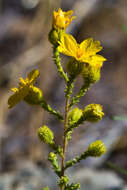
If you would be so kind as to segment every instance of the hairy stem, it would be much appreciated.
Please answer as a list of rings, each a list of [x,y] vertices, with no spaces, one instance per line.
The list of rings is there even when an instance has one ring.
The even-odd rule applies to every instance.
[[[48,112],[53,115],[59,120],[63,121],[64,120],[62,115],[61,115],[59,111],[53,110],[49,104],[47,104],[47,102],[43,100],[40,104],[42,108],[46,110]]]
[[[53,49],[53,53],[54,57],[53,55],[55,65],[57,66],[57,69],[60,75],[65,81],[67,83],[68,82],[68,78],[67,73],[65,73],[61,64],[61,60],[59,54],[58,48],[54,46]]]
[[[63,155],[61,163],[61,176],[64,176],[65,166],[65,162],[64,164],[65,160],[66,154],[67,141],[66,137],[67,123],[68,118],[69,106],[69,98],[67,95],[66,100],[65,107],[65,111],[64,126],[64,131],[63,146]],[[61,190],[64,190],[64,188],[62,185]]]
[[[88,85],[84,84],[81,88],[77,95],[73,97],[69,106],[70,108],[76,103],[78,103],[80,98],[83,97],[88,90],[90,86],[91,85]]]

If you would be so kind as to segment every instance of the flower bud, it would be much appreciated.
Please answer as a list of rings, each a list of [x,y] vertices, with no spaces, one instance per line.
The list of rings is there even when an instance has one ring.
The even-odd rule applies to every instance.
[[[59,172],[60,170],[60,169],[57,156],[54,152],[50,152],[48,158],[48,159],[52,164],[53,167],[56,172]]]
[[[42,141],[47,144],[54,144],[54,135],[52,131],[45,125],[41,127],[38,129],[38,136],[40,139]]]
[[[63,31],[59,29],[59,30],[52,29],[49,33],[49,39],[50,43],[54,45],[58,45],[58,41],[60,40],[60,36]]]
[[[92,84],[97,83],[95,82],[99,81],[100,77],[100,74],[101,68],[91,66],[87,65],[84,65],[83,71],[82,72],[82,76],[85,84],[91,85]]]
[[[57,160],[57,157],[55,153],[54,152],[50,152],[48,158],[50,161]]]
[[[69,112],[68,119],[70,125],[71,125],[78,121],[82,115],[82,110],[77,107],[75,108]]]
[[[72,16],[73,12],[72,10],[66,12],[62,11],[63,10],[59,8],[57,12],[55,10],[53,13],[53,20],[52,27],[56,29],[61,29],[65,30],[67,26],[71,23],[74,18],[75,20],[75,16]]]
[[[40,103],[43,99],[43,95],[42,91],[38,88],[34,86],[33,86],[29,88],[29,93],[28,91],[27,97],[26,95],[24,99],[28,104],[32,105],[36,105],[40,104]]]
[[[63,187],[61,186],[67,185],[67,184],[69,180],[67,176],[61,176],[59,184],[59,186]]]
[[[96,140],[96,141],[90,144],[88,148],[88,152],[89,156],[98,157],[99,157],[105,153],[106,152],[106,148],[104,144],[101,140]]]
[[[67,185],[67,189],[72,190],[76,190],[80,189],[80,184],[78,183],[74,183],[76,184],[73,183],[69,185]]]
[[[81,74],[82,71],[84,66],[84,63],[80,62],[73,58],[70,58],[67,64],[67,69],[70,75],[75,76],[73,77],[77,77],[80,73]]]
[[[84,115],[85,120],[91,122],[97,122],[103,118],[104,114],[102,110],[102,106],[99,104],[89,104],[91,105],[87,105],[85,108],[83,113]]]

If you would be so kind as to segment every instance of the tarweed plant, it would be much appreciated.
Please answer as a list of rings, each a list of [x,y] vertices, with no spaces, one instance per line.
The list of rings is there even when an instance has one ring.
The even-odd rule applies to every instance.
[[[9,97],[8,102],[9,108],[14,107],[19,101],[23,100],[30,105],[36,105],[40,106],[59,120],[64,127],[63,135],[62,140],[62,145],[56,145],[54,135],[50,128],[46,125],[39,127],[38,132],[38,136],[41,142],[45,143],[51,147],[52,149],[48,156],[48,159],[52,166],[53,171],[55,172],[59,179],[58,186],[60,190],[76,190],[80,189],[80,183],[70,183],[68,177],[65,172],[69,168],[73,166],[82,160],[86,159],[89,157],[99,157],[106,152],[106,148],[104,144],[100,139],[95,141],[91,143],[87,149],[79,155],[74,158],[70,160],[66,160],[66,152],[68,143],[71,139],[72,132],[78,127],[85,122],[92,122],[92,123],[100,121],[104,115],[103,110],[101,105],[92,103],[93,104],[87,105],[83,110],[78,107],[73,107],[79,102],[81,97],[87,92],[92,85],[99,81],[101,74],[101,67],[103,66],[103,62],[107,59],[97,53],[102,50],[102,46],[101,46],[99,41],[95,41],[91,38],[86,39],[79,44],[72,35],[66,33],[66,29],[76,17],[71,15],[74,13],[71,9],[71,11],[63,12],[59,7],[58,11],[54,11],[53,14],[52,28],[49,34],[49,40],[53,47],[53,57],[58,73],[65,83],[65,105],[63,113],[58,112],[60,111],[55,110],[48,104],[43,96],[42,90],[35,86],[34,84],[39,75],[39,71],[36,69],[32,70],[27,76],[26,79],[20,78],[19,86],[11,89],[14,93]],[[77,94],[73,96],[72,91],[76,80],[79,75],[82,77],[82,85]],[[69,56],[68,60],[66,63],[66,72],[65,72],[61,63],[60,53]],[[47,190],[50,188],[46,187],[42,190]]]

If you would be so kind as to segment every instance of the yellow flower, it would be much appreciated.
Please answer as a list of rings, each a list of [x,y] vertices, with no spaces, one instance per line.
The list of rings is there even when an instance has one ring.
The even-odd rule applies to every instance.
[[[14,94],[9,97],[8,102],[9,108],[10,108],[14,107],[17,103],[24,99],[28,94],[30,89],[33,89],[34,87],[33,85],[35,81],[38,77],[39,75],[39,71],[36,69],[33,70],[28,74],[26,79],[25,80],[22,78],[18,79],[20,80],[18,88],[15,88],[17,87],[11,89],[12,92],[13,90]]]
[[[58,12],[54,11],[53,14],[53,28],[58,29],[66,29],[67,26],[71,23],[74,18],[75,20],[75,16],[71,16],[73,17],[70,16],[74,13],[73,12],[72,10],[65,12],[64,13],[60,7],[58,10]]]
[[[83,41],[82,43],[78,44],[72,35],[67,34],[63,34],[65,35],[62,35],[60,40],[59,42],[59,46],[58,48],[59,52],[60,52],[68,56],[74,57],[77,61],[87,63],[92,66],[99,67],[101,67],[104,61],[106,61],[106,60],[103,56],[96,54],[98,52],[102,50],[102,46],[101,46],[99,41],[93,41],[93,39],[91,38],[89,38]]]

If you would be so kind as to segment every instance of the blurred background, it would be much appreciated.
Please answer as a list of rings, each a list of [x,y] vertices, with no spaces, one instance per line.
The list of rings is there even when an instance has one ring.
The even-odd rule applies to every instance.
[[[49,185],[52,190],[57,189],[55,180],[56,176],[52,172],[48,162],[46,161],[49,150],[47,146],[38,141],[37,130],[41,125],[46,124],[54,131],[56,139],[56,143],[60,143],[63,130],[63,126],[52,117],[39,107],[31,107],[22,102],[18,104],[11,110],[8,109],[7,101],[10,94],[10,88],[16,85],[20,76],[26,77],[26,74],[32,69],[37,67],[40,71],[40,77],[36,85],[43,90],[45,99],[54,108],[63,110],[64,102],[64,83],[56,72],[56,68],[53,62],[51,45],[48,41],[48,34],[51,28],[52,20],[52,11],[56,10],[60,7],[65,11],[72,9],[77,17],[70,26],[67,32],[71,32],[76,38],[80,42],[88,37],[92,37],[96,40],[100,40],[104,48],[101,54],[108,59],[103,65],[101,80],[90,89],[86,96],[82,98],[79,107],[83,109],[88,103],[98,103],[103,105],[105,116],[103,120],[96,124],[92,125],[88,123],[75,130],[73,138],[68,147],[68,159],[80,153],[93,141],[97,139],[103,140],[107,147],[107,154],[98,159],[88,159],[78,164],[72,169],[68,169],[68,175],[72,180],[81,182],[81,190],[127,190],[127,95],[127,0],[31,0],[0,0],[0,94],[0,190],[40,190],[45,186]],[[77,92],[82,81],[79,77],[76,83],[75,93]]]

